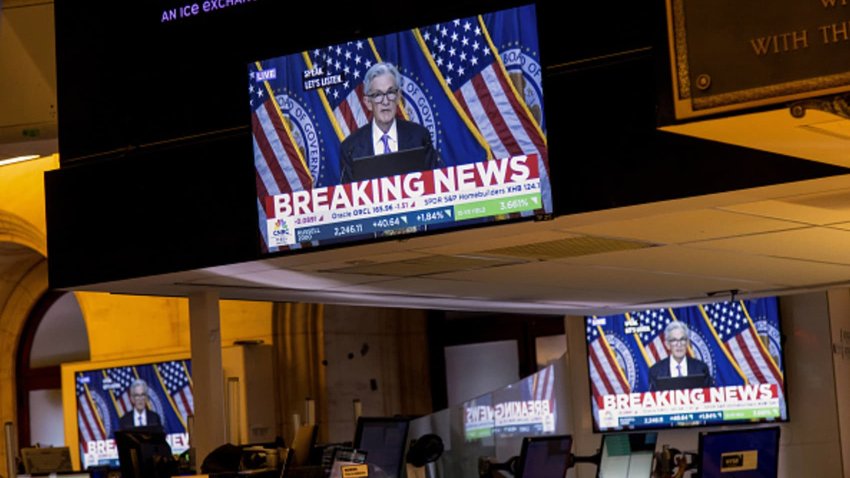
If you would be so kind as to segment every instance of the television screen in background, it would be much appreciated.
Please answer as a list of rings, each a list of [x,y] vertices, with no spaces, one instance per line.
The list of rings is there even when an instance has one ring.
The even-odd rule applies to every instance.
[[[788,420],[778,305],[776,297],[751,300],[721,302],[688,307],[640,311],[617,315],[586,318],[586,334],[594,426],[597,431],[608,431],[733,424]],[[680,321],[689,327],[691,340],[687,353],[689,357],[705,364],[708,373],[707,386],[694,384],[691,377],[681,377],[681,382],[651,387],[650,368],[658,362],[660,370],[668,356],[664,334],[665,327],[672,321]],[[676,379],[655,382],[672,382]]]
[[[536,13],[533,5],[451,20],[380,36],[363,38],[250,63],[248,70],[259,222],[264,253],[472,224],[502,219],[514,219],[552,212]],[[385,177],[349,182],[340,167],[341,142],[371,119],[362,85],[364,74],[371,65],[383,61],[396,65],[402,75],[401,102],[397,116],[426,127],[440,160],[436,168],[393,174]]]
[[[191,385],[191,361],[187,359],[125,366],[76,371],[74,375],[79,445],[82,470],[92,466],[107,466],[115,468],[119,467],[118,452],[115,441],[115,431],[120,429],[119,420],[127,413],[132,413],[133,406],[130,397],[132,383],[137,379],[144,380],[148,386],[148,409],[158,413],[168,442],[174,455],[179,455],[188,449],[187,416],[193,414],[193,397]]]
[[[464,438],[468,441],[491,439],[493,437],[505,438],[556,434],[558,421],[556,374],[561,372],[560,367],[550,364],[539,371],[513,384],[485,395],[464,402]]]

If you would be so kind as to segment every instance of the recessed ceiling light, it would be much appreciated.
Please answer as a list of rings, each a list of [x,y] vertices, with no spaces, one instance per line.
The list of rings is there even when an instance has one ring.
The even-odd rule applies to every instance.
[[[0,166],[3,166],[20,162],[36,159],[42,156],[39,155],[26,155],[22,156],[19,156],[6,159],[0,159]]]

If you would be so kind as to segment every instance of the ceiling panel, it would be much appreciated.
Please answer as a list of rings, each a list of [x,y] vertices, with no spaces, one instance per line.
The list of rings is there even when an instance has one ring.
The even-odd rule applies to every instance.
[[[751,202],[723,207],[726,210],[770,218],[780,219],[808,225],[826,225],[850,221],[850,188],[841,188],[810,194],[802,194],[785,197],[780,199]]]
[[[751,234],[795,228],[801,225],[791,222],[713,209],[701,209],[665,214],[660,214],[627,220],[615,221],[572,228],[569,230],[579,233],[625,238],[668,244],[678,244],[701,240]]]
[[[685,274],[679,274],[628,269],[619,267],[610,267],[571,265],[549,262],[519,265],[502,268],[503,275],[495,276],[484,271],[470,271],[442,274],[435,277],[478,282],[505,284],[523,284],[544,285],[557,283],[568,289],[585,290],[616,290],[624,292],[640,293],[647,301],[655,301],[675,297],[694,298],[710,291],[737,289],[746,290],[764,287],[761,283],[737,279],[721,279]]]
[[[596,265],[615,265],[625,268],[718,278],[731,278],[761,283],[767,288],[802,287],[813,284],[830,284],[846,280],[850,275],[850,266],[821,263],[784,258],[762,256],[726,251],[719,251],[679,246],[666,246],[641,251],[617,252],[609,254],[568,259],[563,261],[573,264]]]
[[[771,152],[846,167],[850,166],[850,156],[846,153],[850,145],[850,138],[835,133],[846,131],[846,126],[837,124],[848,121],[836,115],[808,108],[803,118],[793,118],[786,107],[776,110],[740,115],[711,120],[699,121],[661,128],[667,131]]]
[[[692,245],[697,248],[739,252],[755,255],[802,259],[810,261],[837,264],[850,265],[850,231],[828,228],[812,228],[725,239],[705,241]]]

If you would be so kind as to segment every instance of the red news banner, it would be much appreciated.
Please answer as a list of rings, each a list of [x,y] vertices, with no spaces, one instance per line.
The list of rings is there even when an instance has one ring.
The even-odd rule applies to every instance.
[[[495,160],[485,161],[307,190],[267,197],[265,205],[269,245],[274,246],[287,246],[303,242],[369,234],[383,230],[459,221],[542,209],[538,155],[524,155]]]
[[[609,395],[597,398],[601,428],[611,428],[620,426],[687,423],[720,423],[732,420],[762,420],[780,417],[780,401],[778,385],[773,384],[755,384],[731,386]]]

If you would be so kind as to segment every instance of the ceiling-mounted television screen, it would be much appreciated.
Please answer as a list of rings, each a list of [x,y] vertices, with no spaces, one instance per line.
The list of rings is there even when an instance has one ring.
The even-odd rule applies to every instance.
[[[627,430],[787,421],[787,412],[780,323],[777,298],[720,302],[687,307],[637,311],[619,315],[586,317],[586,333],[594,430],[602,432]]]
[[[530,5],[465,17],[393,33],[324,46],[250,63],[248,73],[259,225],[264,253],[344,242],[403,235],[494,221],[527,218],[552,212],[552,205],[535,6]]]

